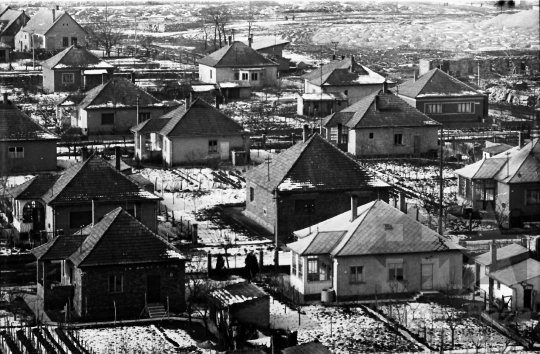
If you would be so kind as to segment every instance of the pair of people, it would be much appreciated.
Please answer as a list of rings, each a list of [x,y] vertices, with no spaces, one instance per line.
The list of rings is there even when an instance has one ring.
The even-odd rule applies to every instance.
[[[251,279],[255,278],[259,271],[259,266],[257,258],[252,250],[247,255],[245,260],[245,264],[246,276],[249,283],[251,283]]]

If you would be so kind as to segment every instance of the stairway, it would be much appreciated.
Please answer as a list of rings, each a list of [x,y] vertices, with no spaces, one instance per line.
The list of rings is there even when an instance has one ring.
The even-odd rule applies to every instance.
[[[149,318],[161,318],[166,317],[167,313],[163,305],[159,303],[155,303],[157,304],[148,304],[147,307]]]

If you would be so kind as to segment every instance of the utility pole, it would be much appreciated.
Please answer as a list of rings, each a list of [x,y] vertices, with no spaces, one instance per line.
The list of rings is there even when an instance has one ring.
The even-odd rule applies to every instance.
[[[334,47],[333,50],[333,58],[337,58],[336,57],[337,46],[339,42],[335,41],[330,42],[332,43]]]
[[[438,229],[438,233],[443,236],[443,192],[444,188],[443,181],[443,148],[444,144],[443,133],[443,127],[441,124],[440,137],[440,154],[439,161],[440,167],[439,174],[439,182],[440,186],[439,191],[439,212]]]
[[[319,113],[321,121],[322,119],[322,103],[323,87],[323,83],[322,79],[323,77],[323,64],[322,60],[323,48],[321,44],[320,46],[320,96]],[[314,127],[316,123],[314,121]]]
[[[135,16],[135,53],[134,53],[136,58],[137,54],[137,26],[138,28],[137,23],[137,16]]]
[[[33,30],[31,34],[31,43],[32,47],[33,61],[33,70],[35,70],[35,46],[34,39],[35,31]]]

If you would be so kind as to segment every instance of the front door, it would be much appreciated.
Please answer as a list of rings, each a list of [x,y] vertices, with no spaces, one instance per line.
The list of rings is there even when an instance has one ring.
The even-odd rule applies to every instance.
[[[220,152],[221,160],[228,160],[229,158],[229,142],[227,141],[222,141],[224,142],[220,142]]]
[[[421,152],[421,136],[417,135],[414,136],[413,146],[414,150],[414,154],[418,154],[418,156]]]
[[[161,301],[161,288],[160,275],[148,275],[147,278],[147,303],[160,303]]]
[[[433,264],[422,264],[421,267],[421,283],[421,289],[424,290],[432,290],[433,288]]]
[[[532,300],[532,289],[524,289],[524,293],[523,306],[525,308],[529,308],[531,311],[532,309],[532,304],[531,306]]]

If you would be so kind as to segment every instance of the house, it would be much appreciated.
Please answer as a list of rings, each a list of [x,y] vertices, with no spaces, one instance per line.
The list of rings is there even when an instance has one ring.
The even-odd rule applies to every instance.
[[[483,152],[483,159],[492,157],[499,154],[507,151],[514,147],[512,146],[507,144],[501,143],[491,143],[487,141],[486,142],[486,147],[482,150]]]
[[[286,348],[281,351],[282,354],[333,354],[329,349],[319,342],[308,342],[310,343],[305,343],[295,346]]]
[[[138,184],[135,180],[124,174],[100,157],[92,155],[85,160],[77,163],[57,175],[40,174],[8,191],[13,213],[13,224],[19,233],[37,232],[46,231],[49,238],[61,234],[69,235],[100,218],[115,208],[121,206],[131,213],[147,227],[155,233],[157,229],[157,220],[158,204],[161,198],[149,192]]]
[[[520,138],[520,145],[492,157],[484,159],[455,171],[458,178],[458,197],[462,198],[466,204],[471,206],[474,211],[490,210],[501,214],[501,224],[505,227],[523,227],[524,223],[540,221],[540,176],[538,172],[540,168],[540,162],[537,157],[540,152],[540,139],[536,138],[524,146]]]
[[[344,301],[377,298],[397,298],[423,291],[461,289],[463,258],[460,246],[455,245],[429,228],[381,200],[376,200],[358,207],[358,198],[351,195],[351,210],[293,233],[300,239],[287,245],[291,250],[291,285],[299,291],[302,301],[321,300],[321,291],[332,288],[338,301]]]
[[[43,89],[49,92],[82,91],[89,90],[108,81],[113,77],[114,66],[107,63],[99,58],[84,47],[72,45],[56,55],[42,62],[43,74]]]
[[[206,83],[212,83],[237,82],[241,81],[248,84],[252,87],[261,87],[271,85],[275,85],[277,81],[277,69],[279,65],[275,62],[266,58],[255,50],[242,42],[236,41],[229,41],[229,44],[199,60],[199,80]]]
[[[268,329],[270,324],[270,296],[257,286],[251,283],[244,282],[230,285],[214,290],[207,296],[210,304],[210,318],[217,326],[223,321],[227,329],[235,321],[242,325],[247,326],[251,325],[258,329]]]
[[[388,92],[385,86],[382,90],[370,94],[352,105],[324,118],[323,125],[326,130],[326,139],[330,141],[349,153],[361,157],[368,156],[372,157],[381,156],[420,156],[436,152],[438,148],[438,132],[442,125],[408,104],[399,97]]]
[[[411,80],[401,84],[394,88],[395,94],[414,107],[431,118],[443,124],[475,122],[481,122],[488,114],[488,96],[477,91],[473,88],[469,86],[439,69],[435,68],[416,79]]]
[[[388,201],[390,185],[376,179],[356,162],[318,134],[314,134],[308,138],[306,128],[303,141],[273,157],[269,163],[262,164],[250,170],[245,174],[246,182],[246,204],[245,215],[276,235],[279,240],[284,240],[291,236],[293,231],[327,219],[350,209],[350,195],[356,195],[365,203],[378,199]]]
[[[310,72],[302,76],[305,82],[304,89],[304,93],[337,93],[342,92],[348,99],[348,104],[352,104],[364,97],[372,93],[380,90],[385,78],[366,67],[357,63],[352,55],[351,57],[342,57],[342,60],[335,59],[317,69],[314,69]]]
[[[8,45],[4,43],[0,42],[0,62],[9,62],[11,61],[10,58],[11,47]]]
[[[0,42],[5,44],[12,48],[16,47],[15,46],[15,35],[19,32],[20,28],[28,22],[30,18],[24,11],[14,10],[8,6],[5,10],[0,9]]]
[[[60,138],[35,122],[28,116],[7,99],[10,93],[3,91],[3,100],[0,104],[0,152],[1,170],[5,175],[27,173],[32,172],[57,171],[57,156],[56,145]]]
[[[278,71],[289,71],[290,65],[290,59],[283,57],[283,48],[291,42],[281,38],[271,37],[257,37],[255,40],[252,33],[248,40],[248,45],[264,56],[279,64]]]
[[[161,309],[161,313],[168,311],[180,312],[184,307],[185,257],[172,246],[148,228],[128,212],[119,207],[106,214],[100,221],[94,220],[90,225],[74,235],[56,237],[47,243],[31,250],[37,259],[37,296],[40,301],[35,301],[42,310],[61,309],[66,305],[73,309],[74,316],[90,320],[139,318],[144,311],[153,317],[152,309]],[[59,269],[58,276],[51,278],[50,273],[53,268]]]
[[[323,117],[333,113],[338,112],[348,106],[348,99],[344,93],[339,92],[335,93],[311,93],[297,94],[297,114],[300,115],[315,117]]]
[[[172,109],[128,80],[121,78],[113,78],[105,83],[101,84],[82,94],[76,93],[70,95],[58,103],[59,108],[72,108],[71,126],[81,128],[84,135],[107,133],[123,132],[142,121],[159,117]]]
[[[135,136],[135,154],[141,161],[145,161],[162,158],[163,162],[169,166],[215,158],[222,160],[230,160],[232,151],[249,151],[249,133],[239,124],[199,97],[187,107],[182,106],[158,118],[148,120],[141,123],[131,129]]]
[[[536,311],[536,304],[539,299],[535,299],[533,293],[540,288],[540,263],[532,258],[530,251],[526,248],[518,244],[513,244],[500,248],[497,247],[496,241],[493,241],[490,251],[475,257],[474,259],[476,276],[475,281],[476,287],[481,290],[481,296],[484,296],[497,306],[514,311],[526,308]]]
[[[45,50],[51,52],[59,51],[73,45],[86,45],[86,40],[87,32],[71,17],[67,11],[61,11],[57,5],[54,9],[43,8],[36,12],[32,18],[19,31],[15,36],[15,49],[19,51],[24,51],[31,50],[32,48]]]

